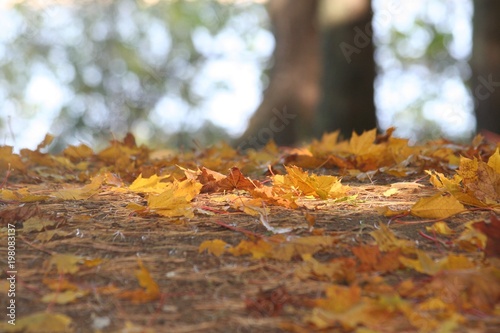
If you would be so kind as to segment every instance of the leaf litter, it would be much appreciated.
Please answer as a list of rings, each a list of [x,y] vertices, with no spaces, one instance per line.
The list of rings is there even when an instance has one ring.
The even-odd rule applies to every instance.
[[[96,153],[87,145],[69,146],[58,156],[43,152],[53,139],[50,135],[33,151],[25,149],[16,155],[10,146],[0,147],[0,171],[4,176],[0,190],[0,237],[6,238],[10,225],[16,228],[16,263],[18,269],[16,326],[0,323],[0,330],[8,332],[119,332],[132,331],[205,332],[250,331],[254,332],[375,331],[439,332],[498,331],[500,327],[500,157],[499,148],[486,143],[479,135],[471,145],[459,145],[440,140],[413,147],[404,139],[392,138],[392,129],[379,136],[375,130],[353,135],[350,141],[340,141],[338,133],[329,133],[301,148],[279,148],[271,142],[261,150],[237,151],[223,143],[202,150],[168,153],[137,145],[132,134]],[[4,278],[0,288],[5,294],[9,288]]]

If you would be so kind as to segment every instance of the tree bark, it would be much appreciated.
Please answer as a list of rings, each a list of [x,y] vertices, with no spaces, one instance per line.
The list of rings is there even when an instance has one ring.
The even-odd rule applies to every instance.
[[[250,120],[247,130],[236,142],[242,148],[258,147],[266,144],[269,139],[274,139],[279,145],[290,145],[311,136],[314,116],[319,94],[320,62],[320,55],[319,38],[316,17],[317,12],[318,0],[297,1],[293,0],[271,0],[268,5],[268,9],[273,27],[276,43],[273,57],[274,65],[271,71],[269,86],[264,93],[262,102]]]
[[[357,1],[354,6],[350,0],[294,0],[270,0],[268,7],[276,41],[276,46],[273,56],[274,62],[269,85],[262,102],[253,116],[246,131],[237,141],[240,148],[260,147],[272,138],[280,145],[291,145],[325,132],[340,129],[344,137],[350,137],[353,130],[359,132],[375,128],[377,124],[373,96],[375,72],[371,24],[372,14],[370,0]]]
[[[474,6],[473,29],[473,48],[472,57],[470,62],[472,70],[471,88],[475,104],[475,111],[478,131],[487,131],[500,134],[500,22],[499,18],[500,12],[500,1],[494,0],[474,0]]]
[[[349,138],[354,130],[358,133],[378,127],[374,103],[374,90],[375,68],[372,23],[372,16],[371,3],[367,0],[364,6],[356,10],[350,9],[352,17],[344,18],[339,22],[334,20],[325,29],[322,40],[323,74],[321,83],[322,93],[318,109],[315,126],[317,134],[321,135],[325,131],[339,130],[344,138]]]

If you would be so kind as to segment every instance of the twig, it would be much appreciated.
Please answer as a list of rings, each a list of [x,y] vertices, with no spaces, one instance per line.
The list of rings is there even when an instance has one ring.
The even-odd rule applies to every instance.
[[[262,239],[266,239],[268,238],[263,235],[262,235],[252,232],[248,230],[232,226],[220,221],[215,220],[214,222],[219,225],[225,228],[242,233],[250,237],[253,237]]]

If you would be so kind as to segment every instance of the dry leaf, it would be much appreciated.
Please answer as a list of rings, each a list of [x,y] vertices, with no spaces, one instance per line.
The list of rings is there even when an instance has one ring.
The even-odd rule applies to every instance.
[[[444,219],[446,218],[464,211],[465,207],[453,196],[447,196],[439,194],[434,195],[434,196],[426,198],[421,198],[411,207],[410,211],[412,215],[423,218],[436,219]]]
[[[210,254],[212,254],[218,257],[224,253],[229,246],[227,243],[221,240],[217,239],[213,240],[207,240],[200,244],[198,251],[200,253],[204,252],[205,250]]]
[[[186,180],[181,182],[175,181],[169,184],[168,188],[159,195],[150,194],[148,198],[148,207],[159,215],[170,217],[179,217],[184,216],[190,218],[194,216],[191,200],[198,194],[199,194],[202,187],[201,183],[191,180]]]
[[[245,190],[249,191],[261,186],[259,182],[250,180],[250,179],[245,177],[238,168],[234,167],[229,170],[230,171],[226,178],[220,180],[216,183],[218,191],[231,191],[236,189],[239,190]]]
[[[154,281],[149,272],[143,264],[141,260],[138,260],[139,269],[135,273],[137,279],[139,283],[139,285],[143,288],[130,291],[125,291],[119,294],[118,297],[126,299],[130,299],[132,302],[137,304],[141,303],[145,303],[156,300],[160,297],[160,290],[158,284]]]
[[[154,193],[158,194],[166,190],[170,185],[170,183],[161,182],[162,180],[170,177],[170,175],[166,175],[160,177],[155,174],[148,178],[143,178],[141,173],[134,181],[129,187],[130,190],[134,192],[147,193]]]
[[[489,257],[495,256],[496,257],[500,257],[500,219],[496,215],[492,213],[490,217],[490,221],[488,222],[483,221],[474,223],[472,226],[476,229],[480,231],[487,237],[486,246],[484,250],[486,256]]]
[[[380,229],[370,232],[370,234],[375,240],[380,250],[384,252],[396,250],[400,249],[404,251],[412,250],[415,246],[414,242],[408,241],[409,240],[398,239],[394,233],[385,225],[381,223]]]
[[[43,296],[41,300],[45,303],[67,304],[75,301],[78,299],[83,297],[87,295],[89,293],[86,291],[82,291],[80,290],[76,291],[70,290],[66,290],[68,291],[50,293]]]
[[[55,266],[59,274],[66,274],[64,273],[72,274],[76,273],[79,269],[79,265],[83,263],[84,259],[82,257],[70,254],[58,254],[56,253],[51,256],[47,263],[48,270]]]

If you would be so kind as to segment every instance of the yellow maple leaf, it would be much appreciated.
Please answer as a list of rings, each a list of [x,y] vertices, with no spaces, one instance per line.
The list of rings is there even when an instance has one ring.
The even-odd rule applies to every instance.
[[[93,150],[88,146],[84,144],[81,144],[77,146],[69,145],[63,152],[64,155],[74,162],[83,159],[85,159],[92,156],[93,154]]]
[[[243,255],[252,254],[254,259],[259,259],[267,257],[273,252],[273,246],[269,243],[264,240],[260,239],[255,242],[252,241],[242,240],[237,246],[229,248],[228,251],[235,256],[239,256]]]
[[[150,272],[147,269],[139,258],[138,262],[139,268],[135,273],[137,279],[139,284],[143,288],[129,291],[125,291],[119,294],[118,297],[123,298],[130,299],[134,303],[143,303],[152,301],[158,299],[160,296],[160,289],[158,285],[151,276]]]
[[[51,195],[57,198],[64,200],[85,200],[89,198],[93,195],[97,193],[99,189],[105,180],[106,177],[105,174],[100,174],[92,178],[91,183],[86,185],[82,187],[77,187],[61,189],[51,193]]]
[[[24,173],[27,168],[24,164],[19,155],[13,153],[13,146],[0,146],[0,170],[4,171],[5,170],[19,170]]]
[[[380,250],[385,252],[400,249],[404,251],[410,250],[411,251],[415,246],[414,242],[402,239],[397,238],[397,236],[384,224],[380,224],[380,229],[370,232],[370,234],[375,240]]]
[[[5,332],[40,332],[63,333],[70,333],[75,331],[71,326],[73,320],[64,314],[58,313],[49,313],[45,311],[41,312],[37,312],[27,316],[17,319],[14,326],[4,322],[0,324],[0,331]]]
[[[285,166],[287,173],[285,176],[279,175],[273,177],[273,182],[274,186],[291,191],[299,191],[300,194],[307,196],[311,196],[318,197],[322,199],[333,198],[339,198],[345,196],[350,187],[342,185],[337,177],[333,176],[320,176],[313,174],[310,175],[299,167],[293,166]]]
[[[373,145],[376,138],[376,129],[372,129],[374,130],[366,131],[360,135],[353,131],[352,136],[349,143],[350,152],[355,155],[361,155],[365,154],[371,150]]]
[[[71,290],[67,290],[63,292],[55,292],[47,294],[42,297],[42,302],[46,303],[67,304],[72,302],[87,295],[89,291],[80,291],[82,290],[75,291]]]
[[[477,181],[477,171],[479,162],[475,157],[473,160],[466,158],[462,156],[460,159],[460,165],[458,170],[457,171],[458,174],[462,177],[464,184],[472,183],[476,181]]]
[[[440,263],[436,262],[431,258],[425,252],[420,250],[416,250],[417,259],[412,259],[402,256],[399,259],[402,264],[407,267],[415,270],[421,273],[432,275],[436,274],[440,269]]]
[[[166,190],[158,195],[151,194],[148,198],[148,205],[151,210],[153,210],[160,215],[170,217],[176,217],[185,216],[190,218],[194,216],[193,209],[190,203],[195,196],[200,193],[202,186],[199,182],[192,180],[187,180],[180,182],[176,181],[170,183]]]
[[[316,305],[319,307],[335,313],[343,312],[349,309],[361,301],[361,289],[359,286],[355,285],[348,287],[336,285],[332,285],[327,287],[326,292],[327,299],[320,299],[316,300]]]
[[[313,155],[319,157],[325,157],[335,152],[338,152],[338,142],[340,131],[339,130],[329,133],[324,133],[320,141],[314,139],[310,146],[310,150]]]
[[[464,224],[465,229],[460,235],[454,242],[461,248],[467,251],[472,252],[477,252],[478,249],[484,249],[486,246],[487,236],[472,226],[478,221],[471,221]]]
[[[164,191],[168,188],[169,184],[170,183],[160,182],[164,179],[169,177],[171,175],[167,175],[159,177],[155,174],[148,178],[143,178],[141,173],[134,181],[129,187],[130,190],[134,192],[149,193],[160,193]]]
[[[200,244],[198,251],[201,253],[206,250],[209,253],[214,255],[218,257],[224,253],[228,247],[227,243],[219,239],[214,239],[216,240],[207,240]]]
[[[461,212],[465,210],[465,207],[453,196],[444,196],[439,193],[434,196],[420,199],[411,207],[410,212],[412,215],[423,218],[438,219],[444,219],[451,216]]]
[[[466,257],[462,255],[455,255],[451,254],[445,257],[438,260],[434,260],[425,252],[420,250],[416,250],[417,259],[413,259],[402,256],[399,259],[402,264],[407,267],[415,270],[421,273],[430,275],[434,275],[440,271],[445,270],[455,270],[470,269],[474,267],[474,263],[472,262]]]
[[[47,263],[48,268],[51,269],[54,265],[57,269],[58,273],[62,274],[67,273],[72,274],[77,272],[79,268],[79,265],[83,263],[84,259],[82,257],[70,254],[58,254],[56,253],[51,256]]]
[[[462,185],[462,177],[459,175],[454,175],[453,178],[449,179],[441,173],[434,171],[426,171],[426,173],[430,175],[430,181],[435,187],[448,192],[458,199],[462,203],[468,205],[479,207],[483,207],[487,206],[487,205],[472,195],[466,192]]]
[[[48,228],[54,227],[58,222],[55,220],[51,220],[37,216],[33,216],[26,220],[23,224],[23,232],[28,233],[35,231],[41,231]]]
[[[500,174],[500,152],[499,148],[497,148],[494,154],[491,156],[490,157],[487,164],[497,173]]]
[[[452,235],[456,232],[455,231],[448,227],[448,226],[445,222],[441,221],[435,223],[431,226],[426,227],[426,229],[427,231],[442,235]]]

